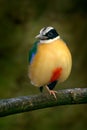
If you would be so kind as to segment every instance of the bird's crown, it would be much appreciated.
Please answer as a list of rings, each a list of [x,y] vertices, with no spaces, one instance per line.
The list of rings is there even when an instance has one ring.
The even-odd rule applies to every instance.
[[[59,34],[57,32],[53,27],[49,26],[50,27],[45,27],[41,29],[39,35],[36,36],[36,38],[40,39],[40,42],[49,43],[51,41],[55,40],[59,38]]]

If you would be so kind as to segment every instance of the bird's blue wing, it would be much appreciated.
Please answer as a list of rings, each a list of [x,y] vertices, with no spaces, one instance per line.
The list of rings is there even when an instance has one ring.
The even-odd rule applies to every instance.
[[[39,42],[37,40],[32,47],[29,52],[29,63],[31,63],[37,51],[37,47]]]

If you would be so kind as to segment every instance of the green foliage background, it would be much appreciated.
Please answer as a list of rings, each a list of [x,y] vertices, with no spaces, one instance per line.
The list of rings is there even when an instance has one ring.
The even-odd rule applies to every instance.
[[[56,28],[59,32],[61,37],[66,41],[71,51],[73,59],[73,65],[71,75],[67,81],[59,85],[57,85],[56,89],[59,89],[75,87],[86,87],[87,81],[87,13],[86,0],[56,0],[52,1],[40,0],[37,1],[33,0],[0,0],[0,98],[7,98],[25,95],[38,94],[39,92],[37,88],[31,85],[27,75],[28,71],[27,72],[28,64],[28,52],[30,48],[35,40],[34,38],[38,33],[41,28],[45,26],[52,26]],[[41,129],[42,130],[46,129],[49,130],[87,130],[87,105],[79,105],[71,106],[65,106],[57,107],[29,112],[21,114],[14,115],[2,118],[0,118],[0,130],[33,130],[33,129],[37,130]]]

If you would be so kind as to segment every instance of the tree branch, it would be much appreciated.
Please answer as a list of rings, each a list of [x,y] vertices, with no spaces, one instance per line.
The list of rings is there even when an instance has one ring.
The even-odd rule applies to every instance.
[[[9,115],[19,113],[35,110],[45,108],[56,106],[64,105],[75,104],[86,104],[87,102],[87,88],[73,88],[75,89],[70,89],[58,90],[58,93],[56,94],[57,98],[57,101],[52,95],[46,94],[42,94],[30,96],[23,96],[15,98],[3,99],[0,100],[0,117]]]

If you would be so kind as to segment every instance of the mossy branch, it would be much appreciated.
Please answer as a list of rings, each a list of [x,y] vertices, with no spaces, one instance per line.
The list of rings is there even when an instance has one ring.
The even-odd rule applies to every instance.
[[[0,102],[0,117],[1,117],[13,114],[25,112],[35,110],[51,107],[56,106],[64,105],[79,104],[86,104],[87,102],[87,88],[72,88],[74,89],[70,89],[58,90],[58,93],[56,94],[57,98],[57,101],[52,95],[46,94],[42,94],[30,96],[24,96],[13,98],[5,99],[1,99]]]

